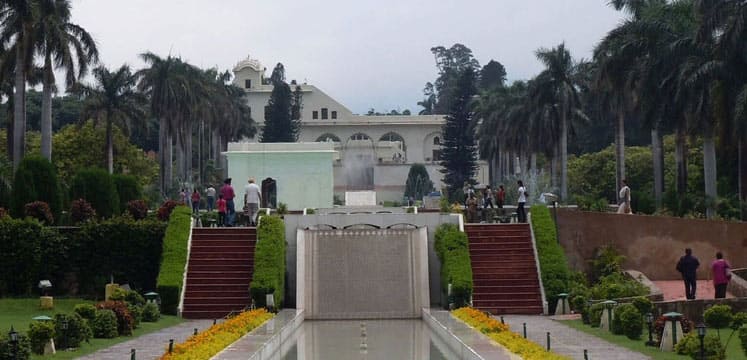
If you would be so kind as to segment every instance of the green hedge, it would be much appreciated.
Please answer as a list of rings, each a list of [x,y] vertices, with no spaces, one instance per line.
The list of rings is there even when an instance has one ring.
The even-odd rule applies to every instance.
[[[157,289],[162,301],[161,305],[162,313],[167,314],[176,315],[179,302],[180,294],[183,284],[183,273],[187,261],[188,243],[189,232],[191,227],[191,209],[185,206],[177,206],[170,215],[163,242],[162,259],[157,280]]]
[[[570,291],[570,285],[571,273],[563,249],[558,242],[555,224],[547,207],[543,205],[536,205],[531,207],[531,221],[536,243],[545,294],[549,303],[550,312],[553,312],[555,308],[558,294]]]
[[[16,217],[24,217],[24,206],[29,203],[36,201],[42,201],[48,204],[56,221],[59,219],[62,209],[62,199],[55,169],[51,162],[40,156],[28,156],[23,159],[16,170],[13,182],[13,189],[11,193],[11,214]]]
[[[52,275],[63,275],[62,266],[66,263],[67,253],[63,237],[51,228],[43,226],[36,220],[29,219],[21,220],[5,217],[0,222],[0,253],[3,257],[0,261],[0,297],[5,297],[9,295],[29,295],[36,292],[36,284],[41,279],[51,279],[55,285],[59,284]]]
[[[102,218],[109,218],[118,213],[120,209],[119,200],[115,183],[112,176],[105,170],[97,168],[91,168],[78,171],[74,177],[70,189],[71,199],[86,199],[96,211],[97,215]]]
[[[129,201],[142,199],[142,194],[140,186],[136,177],[131,175],[115,174],[111,176],[116,188],[118,196],[119,210],[119,214],[123,213],[126,209]]]
[[[441,279],[443,292],[447,292],[448,284],[452,283],[452,293],[451,297],[444,306],[448,306],[448,303],[454,303],[456,307],[468,306],[473,289],[473,283],[471,263],[469,251],[467,235],[459,230],[457,226],[452,224],[443,224],[437,228],[435,235],[435,242],[434,246],[441,264]]]
[[[286,261],[285,256],[286,252],[285,231],[283,220],[276,216],[263,216],[257,230],[257,243],[255,248],[253,277],[250,286],[250,290],[251,296],[256,306],[261,307],[266,307],[266,294],[274,294],[275,304],[276,308],[282,308],[284,296]]]

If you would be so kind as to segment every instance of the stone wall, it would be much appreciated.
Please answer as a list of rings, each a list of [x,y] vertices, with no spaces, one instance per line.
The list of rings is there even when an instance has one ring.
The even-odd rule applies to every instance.
[[[588,260],[593,258],[596,249],[606,246],[614,246],[622,255],[626,256],[625,268],[639,270],[653,280],[667,280],[680,279],[680,274],[675,270],[676,262],[684,253],[685,248],[692,248],[694,255],[700,259],[701,267],[698,273],[700,279],[706,279],[709,275],[709,264],[714,259],[716,251],[721,251],[734,268],[747,267],[747,223],[685,219],[671,217],[628,215],[578,211],[558,208],[557,217],[560,244],[564,247],[570,265],[577,269],[585,269]]]

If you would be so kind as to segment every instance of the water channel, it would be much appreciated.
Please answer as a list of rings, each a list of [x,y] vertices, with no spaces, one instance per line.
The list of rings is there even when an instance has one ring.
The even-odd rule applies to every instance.
[[[429,329],[425,322],[418,320],[370,320],[360,321],[356,320],[326,321],[319,320],[311,321],[306,320],[282,346],[281,354],[276,354],[272,359],[295,360],[340,360],[344,359],[389,360],[405,360],[420,359],[443,360],[457,358],[443,341]]]

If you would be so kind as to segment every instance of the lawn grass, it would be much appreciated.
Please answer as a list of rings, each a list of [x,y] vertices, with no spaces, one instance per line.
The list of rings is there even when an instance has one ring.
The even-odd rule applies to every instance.
[[[659,360],[681,360],[692,359],[688,356],[678,355],[675,353],[663,352],[656,348],[644,346],[648,336],[648,332],[644,329],[644,336],[639,340],[632,340],[622,335],[615,335],[609,332],[598,329],[585,324],[580,320],[569,320],[567,321],[559,321],[559,323],[564,324],[570,327],[583,332],[600,338],[609,342],[649,356],[654,359]],[[744,359],[744,354],[740,347],[739,340],[735,335],[731,340],[727,349],[727,360],[738,359]],[[721,329],[722,341],[725,342],[731,330],[727,330]],[[708,329],[709,333],[717,331],[714,329]]]
[[[26,332],[30,323],[34,321],[32,318],[39,315],[46,315],[52,317],[58,313],[71,313],[76,304],[85,303],[93,304],[93,301],[80,299],[60,299],[54,298],[55,310],[42,310],[38,309],[39,299],[0,299],[0,331],[7,333],[11,325],[20,332]],[[130,340],[142,335],[181,323],[182,319],[175,316],[162,316],[157,323],[141,323],[139,327],[133,331],[133,335],[108,339],[91,339],[89,343],[84,343],[74,351],[59,351],[56,355],[45,356],[33,355],[32,359],[40,360],[45,359],[64,360],[77,358],[114,345],[123,342]]]

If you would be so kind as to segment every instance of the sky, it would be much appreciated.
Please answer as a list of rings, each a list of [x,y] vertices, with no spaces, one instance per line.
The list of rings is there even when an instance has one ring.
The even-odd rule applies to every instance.
[[[371,108],[381,111],[394,109],[418,112],[424,84],[437,76],[431,47],[461,43],[470,48],[482,66],[493,58],[505,66],[509,80],[529,79],[543,69],[533,54],[540,47],[553,47],[564,41],[575,59],[590,58],[595,44],[622,20],[622,14],[607,6],[607,0],[398,0],[212,0],[73,0],[73,22],[84,27],[97,41],[102,62],[111,69],[126,63],[137,69],[144,66],[137,55],[149,50],[162,56],[177,55],[197,66],[229,69],[249,55],[258,60],[267,68],[267,77],[278,61],[285,65],[287,79],[313,84],[357,113],[365,113]]]

